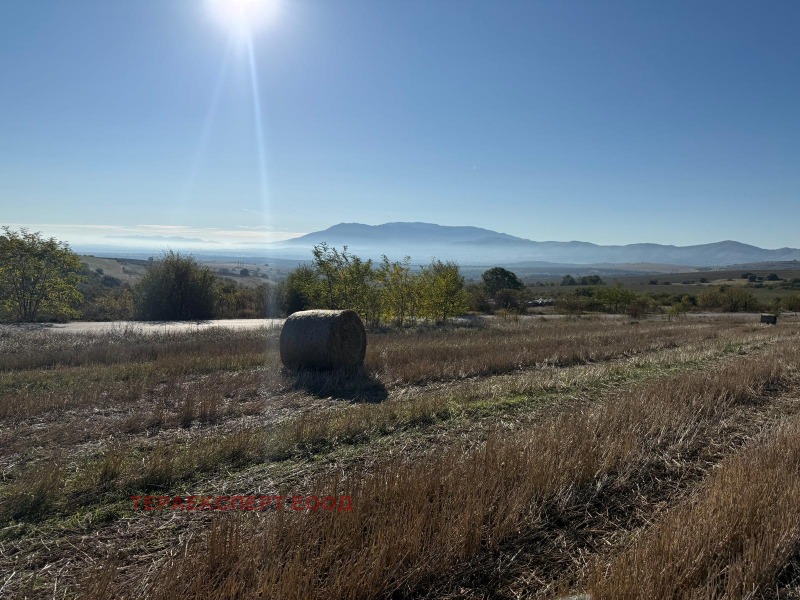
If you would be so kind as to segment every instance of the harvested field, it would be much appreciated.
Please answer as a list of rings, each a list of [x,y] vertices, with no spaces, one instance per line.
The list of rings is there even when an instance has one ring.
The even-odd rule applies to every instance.
[[[284,371],[279,362],[277,329],[242,331],[212,329],[159,334],[124,331],[67,335],[43,331],[0,330],[0,567],[2,592],[16,597],[295,598],[522,598],[588,593],[597,598],[790,598],[797,590],[800,531],[797,433],[800,421],[800,320],[789,316],[776,327],[763,327],[748,317],[641,320],[599,318],[494,320],[456,326],[369,334],[364,375]],[[285,497],[290,509],[246,510],[136,510],[131,496]],[[349,497],[337,510],[294,510],[292,496]]]

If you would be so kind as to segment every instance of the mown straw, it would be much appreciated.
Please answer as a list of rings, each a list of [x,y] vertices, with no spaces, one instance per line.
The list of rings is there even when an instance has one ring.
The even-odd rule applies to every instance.
[[[336,369],[352,369],[363,365],[366,351],[366,332],[358,314],[351,310],[311,310],[294,313],[285,321],[280,337],[280,351],[281,359],[285,366],[290,369],[305,368],[325,370]]]

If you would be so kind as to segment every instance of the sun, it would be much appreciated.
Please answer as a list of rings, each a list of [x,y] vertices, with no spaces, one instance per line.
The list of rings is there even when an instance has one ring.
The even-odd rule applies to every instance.
[[[215,20],[232,34],[238,37],[245,37],[250,35],[255,31],[266,25],[275,18],[280,8],[280,0],[207,0],[209,9]]]

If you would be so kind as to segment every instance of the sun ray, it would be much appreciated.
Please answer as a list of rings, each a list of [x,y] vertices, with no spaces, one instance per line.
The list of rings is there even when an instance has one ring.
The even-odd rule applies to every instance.
[[[264,139],[264,132],[260,90],[257,72],[255,54],[251,37],[249,35],[246,41],[247,45],[248,59],[250,75],[252,98],[256,131],[260,177],[260,182],[261,202],[264,213],[264,224],[268,225],[267,221],[269,213],[268,179],[267,175],[266,158],[266,149]]]

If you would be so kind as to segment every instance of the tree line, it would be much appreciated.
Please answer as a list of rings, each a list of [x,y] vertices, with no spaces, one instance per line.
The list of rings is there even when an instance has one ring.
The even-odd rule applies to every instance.
[[[348,308],[356,310],[369,325],[394,324],[403,326],[425,320],[443,321],[466,311],[464,280],[456,263],[434,260],[427,266],[413,267],[410,258],[393,262],[385,257],[378,263],[355,256],[345,247],[341,250],[323,244],[313,247],[313,261],[297,268],[285,280],[246,287],[220,277],[209,268],[198,263],[193,257],[170,251],[148,263],[144,273],[133,286],[103,273],[101,269],[89,270],[65,243],[23,230],[17,232],[5,227],[0,238],[0,321],[11,322],[52,321],[81,318],[95,320],[202,320],[216,318],[276,317],[311,308]]]
[[[323,243],[313,248],[313,262],[299,267],[290,273],[282,287],[281,293],[283,309],[288,314],[309,308],[355,309],[369,325],[392,324],[402,326],[424,320],[443,321],[466,312],[467,300],[464,288],[464,279],[457,264],[449,261],[433,260],[429,265],[413,268],[409,256],[402,261],[391,261],[385,256],[377,263],[351,254],[346,246],[340,250]]]
[[[200,320],[216,318],[283,317],[301,309],[355,309],[369,326],[410,326],[421,321],[444,321],[467,312],[491,314],[499,311],[524,314],[538,299],[534,299],[536,286],[526,286],[515,273],[498,266],[485,271],[478,283],[466,283],[456,262],[434,260],[426,265],[412,265],[410,256],[395,262],[385,256],[379,261],[365,260],[351,253],[346,246],[340,250],[323,243],[313,248],[311,261],[290,272],[285,280],[247,287],[220,276],[193,258],[172,251],[149,261],[144,273],[133,286],[103,273],[102,269],[89,270],[65,243],[23,230],[16,232],[5,226],[0,237],[0,322],[50,321],[81,318],[87,320]],[[619,284],[607,285],[597,274],[576,278],[566,274],[553,292],[556,311],[569,313],[596,312],[626,313],[635,318],[661,311],[675,316],[691,310],[735,312],[800,310],[800,294],[772,298],[769,305],[760,302],[747,287],[724,285],[705,289],[701,294],[637,293]],[[797,289],[798,279],[780,283],[789,289]]]

